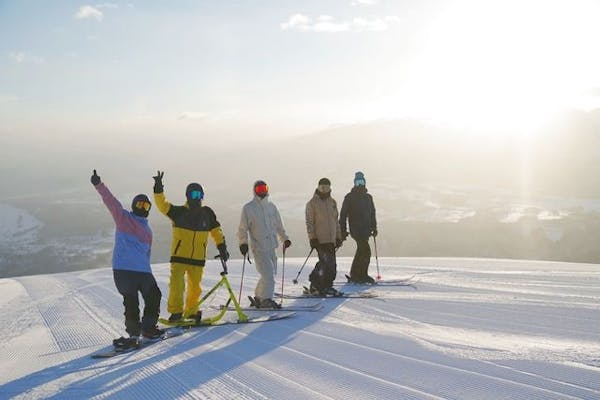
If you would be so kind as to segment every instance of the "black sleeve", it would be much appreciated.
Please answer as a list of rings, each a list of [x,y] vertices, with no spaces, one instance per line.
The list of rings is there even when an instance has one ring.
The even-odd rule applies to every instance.
[[[346,232],[347,231],[346,226],[347,221],[348,205],[349,201],[348,196],[347,194],[344,198],[340,212],[339,223],[342,232]]]
[[[371,224],[371,229],[376,231],[377,227],[376,214],[376,210],[374,204],[374,202],[372,196],[369,196],[370,200],[370,204]]]

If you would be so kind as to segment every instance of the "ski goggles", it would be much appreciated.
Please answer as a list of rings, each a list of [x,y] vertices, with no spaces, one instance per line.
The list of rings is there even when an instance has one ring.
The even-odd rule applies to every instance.
[[[327,193],[331,191],[331,186],[327,184],[320,184],[322,185],[318,185],[318,190],[323,193]]]
[[[204,193],[202,191],[198,190],[194,190],[190,192],[189,191],[188,195],[190,199],[195,200],[202,200],[203,198]]]
[[[268,185],[266,184],[263,184],[256,186],[254,190],[257,195],[264,195],[268,194]]]
[[[147,201],[139,201],[135,202],[135,208],[140,209],[144,209],[145,211],[149,211],[151,207],[151,203]]]
[[[365,186],[366,184],[366,183],[365,179],[361,178],[357,179],[356,178],[354,182],[355,186]]]

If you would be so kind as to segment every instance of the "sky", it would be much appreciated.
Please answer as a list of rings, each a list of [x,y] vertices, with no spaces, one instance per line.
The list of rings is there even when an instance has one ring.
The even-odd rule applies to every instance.
[[[247,139],[308,133],[332,126],[382,119],[419,118],[438,123],[490,131],[533,130],[558,111],[567,108],[593,109],[600,106],[600,55],[596,48],[600,30],[600,2],[581,0],[558,1],[386,0],[161,1],[91,2],[69,1],[1,1],[0,10],[0,130],[5,140],[40,142],[119,139],[197,132],[238,139]]]

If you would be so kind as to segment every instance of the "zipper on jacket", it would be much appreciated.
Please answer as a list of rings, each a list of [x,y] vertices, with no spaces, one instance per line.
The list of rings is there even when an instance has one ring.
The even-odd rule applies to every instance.
[[[174,255],[176,255],[181,244],[181,240],[179,240],[176,246],[174,251]]]
[[[326,210],[327,216],[327,221],[328,229],[330,233],[330,238],[331,236],[331,226],[329,223],[330,210],[329,210],[328,199],[325,199]],[[337,240],[337,236],[335,231],[333,235],[334,239],[334,245]]]
[[[192,250],[190,258],[193,259],[193,255],[195,250],[194,246],[195,244],[196,231],[194,231],[192,242]]]

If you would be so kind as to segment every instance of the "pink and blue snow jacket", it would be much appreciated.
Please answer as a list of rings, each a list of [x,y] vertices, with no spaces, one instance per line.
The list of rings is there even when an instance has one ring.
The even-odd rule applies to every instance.
[[[148,223],[147,218],[137,216],[131,212],[124,209],[120,203],[103,183],[99,183],[95,187],[112,216],[116,224],[115,243],[113,252],[112,267],[116,270],[124,270],[151,273],[150,259],[152,239],[152,232]]]

